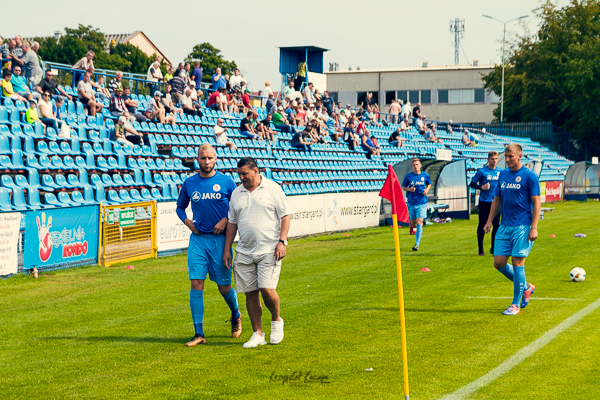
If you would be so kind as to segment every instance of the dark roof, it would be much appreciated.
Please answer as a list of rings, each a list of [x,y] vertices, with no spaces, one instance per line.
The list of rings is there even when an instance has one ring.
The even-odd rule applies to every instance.
[[[290,47],[279,47],[280,49],[293,50],[300,51],[304,51],[305,49],[309,51],[321,51],[325,52],[326,51],[330,51],[327,49],[314,46],[292,46]]]

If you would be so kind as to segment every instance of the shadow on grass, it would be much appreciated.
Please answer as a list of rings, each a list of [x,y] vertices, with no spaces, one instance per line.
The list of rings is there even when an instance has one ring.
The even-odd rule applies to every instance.
[[[191,336],[179,338],[147,337],[136,337],[114,336],[91,336],[87,337],[83,336],[64,336],[60,337],[41,337],[40,340],[70,340],[90,342],[116,342],[143,343],[171,343],[184,344],[190,340]],[[242,342],[222,341],[215,341],[215,339],[223,339],[227,338],[232,339],[228,336],[214,336],[212,337],[207,337],[207,342],[204,346],[218,345],[221,346],[241,346]]]
[[[450,309],[428,309],[406,308],[404,312],[420,312],[443,313],[457,313],[461,314],[474,313],[483,313],[494,314],[499,313],[502,311],[497,308],[493,309],[454,309],[456,310]]]

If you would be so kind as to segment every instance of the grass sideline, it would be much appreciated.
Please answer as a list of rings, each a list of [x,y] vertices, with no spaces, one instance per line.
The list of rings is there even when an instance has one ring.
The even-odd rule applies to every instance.
[[[209,344],[191,349],[182,344],[193,335],[188,300],[189,289],[185,256],[132,262],[136,270],[126,270],[123,264],[108,268],[88,267],[42,274],[38,280],[22,275],[0,281],[2,341],[0,345],[0,392],[5,399],[40,398],[138,399],[157,398],[182,399],[208,399],[401,398],[403,394],[397,288],[392,229],[385,227],[319,236],[291,241],[278,288],[282,301],[282,315],[286,322],[285,340],[279,345],[245,349],[240,346],[251,334],[243,296],[239,296],[245,329],[240,339],[229,338],[228,310],[214,283],[206,285],[205,333]],[[404,228],[400,232],[406,308],[411,399],[438,399],[475,380],[579,310],[600,297],[599,279],[600,233],[596,216],[600,215],[600,203],[569,203],[554,204],[555,211],[547,213],[539,228],[540,235],[526,264],[527,278],[538,287],[528,308],[514,318],[500,314],[511,301],[495,297],[512,297],[512,284],[493,269],[491,256],[478,257],[475,232],[477,215],[472,220],[425,227],[420,252],[410,252],[414,239]],[[597,310],[563,333],[530,358],[473,395],[472,399],[585,399],[600,398],[598,385],[600,341],[600,314]],[[568,282],[568,271],[578,265],[587,271],[587,280],[581,284]],[[287,382],[299,372],[314,378],[309,383]],[[266,307],[262,325],[269,335],[269,316]],[[568,298],[568,301],[536,301],[536,298]],[[573,238],[579,232],[588,234],[586,239]],[[419,272],[424,266],[432,270],[428,273]]]

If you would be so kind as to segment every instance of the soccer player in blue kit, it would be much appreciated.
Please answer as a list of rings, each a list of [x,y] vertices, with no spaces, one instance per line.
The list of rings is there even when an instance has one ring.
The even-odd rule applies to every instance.
[[[484,227],[487,221],[496,192],[496,189],[500,172],[496,167],[498,160],[498,153],[495,151],[490,151],[488,155],[488,161],[487,165],[477,171],[470,183],[470,187],[476,189],[480,189],[479,204],[479,221],[477,229],[477,235],[479,255],[484,257],[485,253],[483,247],[483,243],[485,234]],[[493,227],[490,253],[494,255],[494,243],[500,220],[500,212],[493,219],[492,223]]]
[[[517,144],[510,144],[505,149],[506,164],[508,168],[500,172],[494,200],[484,229],[486,233],[490,232],[492,221],[498,212],[502,210],[501,225],[495,240],[494,267],[506,277],[513,282],[514,296],[511,304],[502,314],[507,315],[516,315],[528,305],[531,295],[536,289],[534,285],[527,282],[524,267],[525,260],[538,236],[537,229],[541,205],[539,180],[535,174],[521,163],[522,147]],[[512,257],[512,265],[508,263],[508,257]]]
[[[418,251],[423,231],[423,221],[427,216],[427,194],[431,187],[431,180],[429,175],[425,172],[421,171],[422,165],[419,158],[412,159],[412,166],[413,172],[408,173],[405,177],[402,184],[402,189],[407,192],[406,195],[410,221],[412,226],[416,227],[416,239],[415,244],[411,250]]]
[[[196,335],[185,345],[189,347],[206,343],[203,330],[204,304],[203,300],[204,282],[208,273],[210,280],[218,284],[218,289],[231,311],[231,333],[233,338],[238,338],[242,331],[241,317],[238,306],[237,292],[231,287],[232,279],[232,270],[223,264],[223,255],[230,198],[236,186],[232,179],[219,172],[214,170],[216,159],[215,149],[209,144],[204,144],[199,147],[197,160],[200,166],[200,172],[184,180],[177,203],[177,215],[188,228],[192,231],[187,254],[189,279],[191,283],[190,298],[190,307]],[[191,200],[193,220],[188,219],[185,211]]]

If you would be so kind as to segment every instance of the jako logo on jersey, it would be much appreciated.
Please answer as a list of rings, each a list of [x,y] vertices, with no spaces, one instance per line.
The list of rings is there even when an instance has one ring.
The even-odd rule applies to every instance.
[[[215,184],[213,187],[213,191],[217,192],[220,191],[221,188],[219,184]]]
[[[194,202],[198,202],[196,201],[200,200],[201,195],[200,194],[198,191],[196,191],[192,193],[191,200]]]
[[[219,193],[203,193],[202,195],[202,199],[221,199],[221,194]]]
[[[517,189],[517,190],[521,188],[521,185],[516,183],[510,183],[502,182],[501,185],[501,189]]]
[[[519,176],[518,177],[517,176],[515,180],[517,183],[521,181],[521,177]]]

